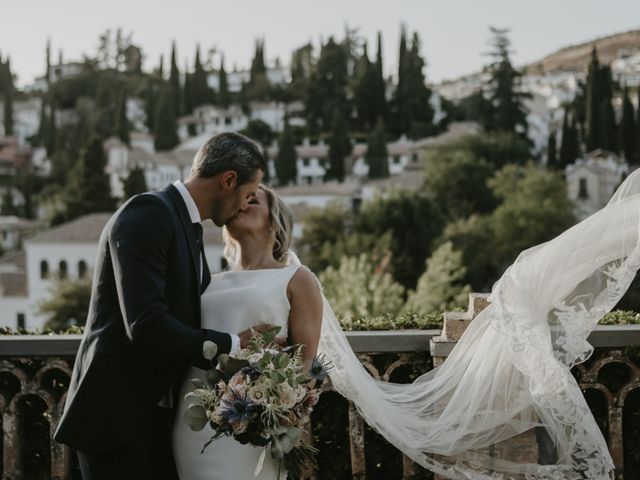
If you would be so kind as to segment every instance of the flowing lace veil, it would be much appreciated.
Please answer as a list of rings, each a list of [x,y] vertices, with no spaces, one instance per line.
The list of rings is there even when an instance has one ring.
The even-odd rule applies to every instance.
[[[320,351],[334,364],[330,376],[334,389],[355,404],[365,421],[415,462],[447,478],[458,479],[613,479],[613,463],[602,435],[570,370],[572,366],[587,359],[594,350],[586,339],[601,317],[613,308],[627,290],[640,266],[640,170],[636,170],[619,187],[607,206],[550,241],[523,251],[492,288],[489,306],[474,319],[445,362],[407,385],[376,381],[363,367],[353,352],[325,296]],[[534,431],[540,452],[537,458],[522,460],[502,442],[527,431]],[[288,263],[299,263],[298,257],[290,251]]]

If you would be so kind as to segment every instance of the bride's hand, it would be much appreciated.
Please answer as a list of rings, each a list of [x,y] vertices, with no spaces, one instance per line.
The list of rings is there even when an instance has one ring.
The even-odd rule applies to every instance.
[[[274,327],[270,324],[260,324],[244,331],[239,334],[240,342],[240,347],[243,348],[247,347],[251,339],[253,332],[258,334],[262,334]],[[287,339],[278,339],[277,337],[276,342],[282,346]]]

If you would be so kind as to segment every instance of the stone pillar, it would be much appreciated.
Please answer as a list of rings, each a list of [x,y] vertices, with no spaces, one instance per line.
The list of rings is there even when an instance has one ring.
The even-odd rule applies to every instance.
[[[352,476],[353,480],[366,480],[365,444],[364,427],[364,422],[353,403],[349,401],[349,419],[350,445]]]
[[[470,293],[467,312],[445,312],[441,335],[432,339],[431,344],[431,351],[435,368],[442,364],[474,318],[489,305],[488,294],[476,293]],[[538,447],[534,429],[528,431],[492,446],[486,452],[501,458],[505,458],[518,463],[538,462]],[[434,480],[445,480],[441,476],[435,475]]]
[[[3,416],[3,461],[4,469],[2,477],[3,480],[22,480],[22,468],[21,461],[22,457],[20,440],[18,431],[19,415],[14,403]]]

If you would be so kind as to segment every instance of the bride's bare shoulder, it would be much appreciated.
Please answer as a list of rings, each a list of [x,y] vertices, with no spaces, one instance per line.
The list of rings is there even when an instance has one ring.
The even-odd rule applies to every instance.
[[[288,288],[289,293],[293,296],[302,295],[306,296],[307,298],[316,296],[320,299],[320,287],[316,276],[309,268],[303,265],[293,274],[289,283]]]

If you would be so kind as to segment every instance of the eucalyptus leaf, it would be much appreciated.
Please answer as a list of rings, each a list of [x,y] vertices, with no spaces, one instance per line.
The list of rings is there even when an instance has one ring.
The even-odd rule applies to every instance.
[[[206,388],[206,384],[202,379],[196,378],[194,378],[189,381],[196,389],[202,389]]]
[[[194,404],[189,406],[186,410],[184,416],[184,421],[189,427],[192,431],[198,431],[202,430],[207,423],[208,419],[206,413],[206,409],[201,405]]]
[[[218,349],[217,345],[213,342],[209,340],[208,340],[204,342],[203,347],[203,356],[208,360],[212,361],[215,357],[217,353]]]

